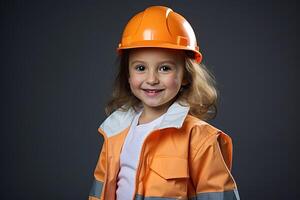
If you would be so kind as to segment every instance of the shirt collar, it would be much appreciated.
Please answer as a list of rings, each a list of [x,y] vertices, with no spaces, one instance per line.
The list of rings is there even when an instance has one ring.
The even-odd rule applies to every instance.
[[[110,137],[117,134],[125,129],[129,127],[137,113],[133,108],[131,108],[127,111],[123,111],[119,109],[114,112],[109,116],[107,118],[100,126],[101,129],[106,133],[107,137]],[[166,113],[164,115],[161,121],[161,123],[154,129],[161,129],[173,127],[174,128],[181,128],[185,118],[187,115],[189,111],[189,106],[184,106],[179,104],[178,102],[174,102],[168,109]]]

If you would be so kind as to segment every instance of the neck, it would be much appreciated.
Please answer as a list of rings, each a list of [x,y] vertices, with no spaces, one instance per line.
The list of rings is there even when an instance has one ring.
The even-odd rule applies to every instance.
[[[139,123],[137,124],[142,124],[150,122],[159,117],[165,113],[166,113],[169,107],[169,105],[164,105],[166,106],[161,106],[153,108],[153,107],[144,106],[143,112],[142,113],[139,119]]]

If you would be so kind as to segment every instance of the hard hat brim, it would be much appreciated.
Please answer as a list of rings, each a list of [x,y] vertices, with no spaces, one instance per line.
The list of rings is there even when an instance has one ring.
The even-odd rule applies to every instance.
[[[161,41],[146,40],[144,41],[134,42],[127,46],[122,46],[120,42],[118,49],[117,47],[117,52],[120,54],[122,50],[128,49],[141,48],[151,47],[162,48],[173,49],[182,50],[193,51],[195,54],[194,60],[195,59],[197,63],[200,63],[202,60],[202,54],[194,48],[193,47],[185,46],[181,46],[165,42],[165,43]]]

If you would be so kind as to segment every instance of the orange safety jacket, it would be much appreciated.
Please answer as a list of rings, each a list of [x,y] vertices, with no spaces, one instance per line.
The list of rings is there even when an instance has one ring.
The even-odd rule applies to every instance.
[[[240,200],[235,181],[231,174],[232,158],[232,142],[230,137],[226,134],[208,123],[188,114],[189,108],[181,105],[175,101],[169,108],[162,120],[159,126],[154,129],[145,139],[142,146],[136,173],[134,200],[171,200],[180,199],[203,200]],[[102,148],[94,173],[94,179],[92,187],[89,194],[89,200],[116,200],[117,179],[120,168],[120,154],[131,123],[136,113],[131,109],[127,111],[118,110],[111,114],[101,125],[98,129],[99,133],[103,135],[104,139]]]

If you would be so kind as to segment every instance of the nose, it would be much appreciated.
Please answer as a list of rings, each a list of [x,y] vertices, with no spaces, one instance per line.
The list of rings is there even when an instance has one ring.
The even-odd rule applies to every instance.
[[[156,72],[151,70],[151,72],[150,70],[147,74],[146,81],[147,84],[152,85],[158,84],[159,82],[158,76]]]

